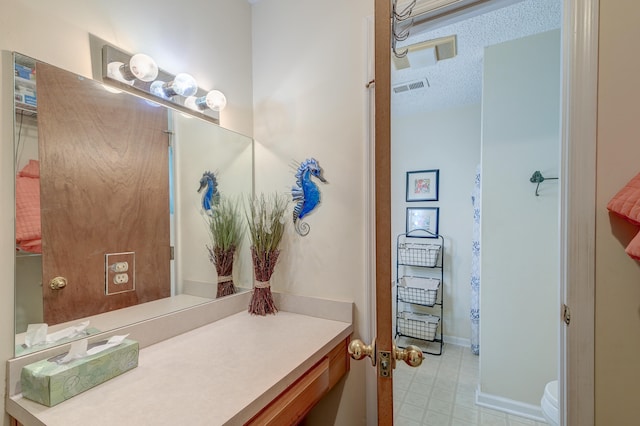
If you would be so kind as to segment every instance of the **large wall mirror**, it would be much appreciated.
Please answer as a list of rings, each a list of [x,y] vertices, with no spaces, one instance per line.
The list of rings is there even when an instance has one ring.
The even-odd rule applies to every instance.
[[[15,80],[15,118],[16,232],[15,295],[16,356],[53,346],[87,334],[102,332],[216,299],[217,276],[206,246],[210,243],[206,215],[202,208],[200,182],[205,172],[212,172],[217,177],[217,189],[222,196],[242,201],[253,193],[253,140],[248,137],[131,94],[115,90],[100,83],[19,54],[14,54]],[[239,292],[251,287],[252,270],[247,246],[241,246],[237,251],[233,272],[234,282]],[[49,339],[32,344],[35,329],[41,333],[46,328]],[[65,336],[75,325],[83,329],[82,334]]]

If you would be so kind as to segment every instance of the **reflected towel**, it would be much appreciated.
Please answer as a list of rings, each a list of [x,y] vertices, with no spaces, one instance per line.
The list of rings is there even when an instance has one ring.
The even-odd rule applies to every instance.
[[[19,172],[16,181],[16,244],[22,250],[34,253],[42,253],[41,238],[40,192],[39,163],[37,160],[30,160],[28,164]]]

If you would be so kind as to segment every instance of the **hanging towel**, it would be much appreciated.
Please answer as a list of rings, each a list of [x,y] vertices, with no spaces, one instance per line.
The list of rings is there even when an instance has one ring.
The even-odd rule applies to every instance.
[[[19,249],[33,253],[42,253],[41,238],[40,194],[39,163],[37,160],[30,160],[28,164],[19,172],[16,178],[16,243]]]
[[[611,199],[607,205],[607,209],[611,212],[636,225],[640,225],[640,172],[632,179]],[[625,252],[634,259],[640,261],[640,233],[638,233],[631,241],[626,248]]]

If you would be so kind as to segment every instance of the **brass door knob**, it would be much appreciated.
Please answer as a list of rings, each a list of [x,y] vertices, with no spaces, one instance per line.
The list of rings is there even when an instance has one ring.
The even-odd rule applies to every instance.
[[[420,348],[413,345],[409,345],[403,349],[397,348],[394,343],[394,348],[395,360],[405,361],[404,362],[411,367],[417,367],[421,365],[424,357],[423,353]]]
[[[67,286],[67,279],[64,277],[54,277],[49,283],[49,287],[53,290],[59,290]]]
[[[348,352],[351,357],[356,360],[360,360],[368,356],[371,358],[372,366],[376,366],[376,347],[375,338],[371,345],[367,345],[363,343],[360,339],[355,339],[350,342],[348,348]]]

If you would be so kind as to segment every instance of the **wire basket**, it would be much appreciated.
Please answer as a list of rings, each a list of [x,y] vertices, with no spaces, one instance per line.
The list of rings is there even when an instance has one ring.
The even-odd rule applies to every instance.
[[[437,263],[441,247],[440,245],[434,244],[408,243],[398,243],[398,262],[403,265],[412,266],[435,267]]]
[[[437,300],[438,290],[440,287],[440,280],[433,278],[414,277],[408,276],[403,276],[397,288],[397,292],[399,300],[409,303],[429,306],[433,306]]]
[[[398,314],[397,319],[397,330],[399,334],[424,340],[431,341],[435,341],[436,332],[441,318],[428,314],[422,314],[404,311]]]

